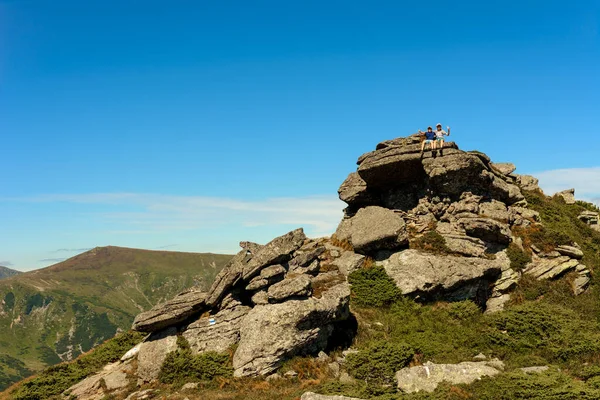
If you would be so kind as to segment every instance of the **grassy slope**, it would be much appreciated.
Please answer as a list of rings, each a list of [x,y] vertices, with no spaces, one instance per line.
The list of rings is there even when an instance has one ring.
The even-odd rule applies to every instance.
[[[576,297],[571,294],[570,275],[549,283],[523,279],[505,311],[491,315],[483,315],[473,302],[420,304],[399,297],[391,279],[372,268],[352,274],[353,286],[352,309],[359,322],[359,331],[353,346],[360,350],[359,356],[348,358],[347,371],[360,379],[353,384],[342,384],[330,374],[326,363],[298,357],[286,363],[280,372],[292,369],[299,373],[298,378],[267,382],[261,379],[237,379],[222,377],[202,382],[197,390],[178,393],[181,383],[154,385],[164,395],[169,394],[171,399],[287,400],[298,399],[303,392],[310,390],[326,394],[339,394],[381,400],[418,399],[443,400],[474,399],[502,400],[523,399],[600,399],[600,289],[595,274],[588,292]],[[393,376],[388,376],[390,359],[403,362],[407,347],[414,351],[413,364],[427,361],[452,363],[469,360],[480,351],[489,357],[498,357],[506,363],[506,371],[497,377],[483,379],[471,385],[440,385],[434,393],[400,394],[387,384]],[[593,273],[600,270],[600,233],[593,231],[577,220],[577,216],[587,205],[567,205],[559,199],[549,199],[530,192],[528,198],[532,207],[540,212],[546,228],[541,231],[533,230],[521,232],[525,241],[540,246],[578,242],[584,250],[586,264]],[[517,368],[535,365],[551,365],[550,372],[538,375],[526,375]],[[21,399],[28,399],[29,390],[43,388],[44,375],[32,381],[30,388],[17,389]],[[2,400],[12,398],[8,393]]]
[[[15,270],[2,266],[0,266],[0,279],[2,279],[17,275],[21,273],[20,271]]]
[[[50,267],[9,278],[0,281],[0,391],[9,384],[49,365],[73,358],[114,335],[119,330],[128,329],[135,315],[195,284],[207,288],[218,272],[232,256],[226,255],[154,251],[111,247],[97,248]]]

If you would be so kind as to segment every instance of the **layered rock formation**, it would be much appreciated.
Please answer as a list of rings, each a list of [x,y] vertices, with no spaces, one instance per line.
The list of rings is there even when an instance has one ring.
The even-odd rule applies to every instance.
[[[339,196],[348,206],[333,238],[308,239],[300,228],[263,244],[240,242],[242,249],[218,275],[210,290],[203,292],[193,288],[135,318],[133,329],[149,333],[148,338],[117,365],[104,372],[119,374],[126,370],[142,383],[156,379],[166,355],[177,348],[177,336],[185,337],[193,353],[233,351],[234,377],[268,375],[275,371],[287,360],[296,355],[315,355],[327,348],[341,344],[340,339],[354,333],[344,324],[351,319],[349,275],[367,262],[382,267],[404,295],[422,301],[456,301],[472,299],[486,312],[501,311],[523,273],[538,279],[556,279],[570,272],[577,272],[572,288],[575,295],[584,292],[590,280],[590,272],[581,262],[583,253],[576,243],[560,246],[549,253],[525,246],[515,231],[535,227],[541,223],[539,214],[528,208],[522,190],[539,190],[536,178],[514,174],[515,166],[507,163],[495,164],[483,153],[462,151],[450,141],[442,151],[421,153],[418,136],[410,136],[380,143],[375,150],[359,157],[357,170],[351,173],[338,189]],[[456,382],[469,382],[482,376],[498,374],[498,369],[485,362],[454,365],[429,364],[398,372],[397,379],[402,390],[411,392],[416,378],[425,375],[421,390],[429,390],[450,375],[457,375]],[[512,269],[508,246],[515,246],[533,258],[522,272]],[[81,392],[98,385],[89,381],[85,385],[72,388]],[[594,216],[581,214],[581,219],[593,225]],[[315,394],[305,394],[303,398],[322,398]]]

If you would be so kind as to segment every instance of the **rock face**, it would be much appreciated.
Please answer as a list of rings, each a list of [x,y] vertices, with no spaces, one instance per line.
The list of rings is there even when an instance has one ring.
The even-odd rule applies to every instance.
[[[240,329],[241,337],[233,359],[234,375],[238,377],[244,376],[265,375],[270,373],[280,366],[283,360],[298,354],[310,354],[323,349],[334,329],[333,323],[348,319],[350,290],[348,285],[344,283],[336,286],[325,292],[320,299],[310,298],[306,300],[291,300],[280,304],[255,306],[243,321]]]
[[[162,304],[157,305],[150,310],[137,315],[134,321],[132,329],[143,332],[153,332],[182,322],[203,310],[205,306],[206,293],[192,289],[178,295],[174,298]]]
[[[426,253],[415,250],[406,250],[395,254],[377,263],[383,266],[387,273],[396,283],[404,295],[417,298],[430,299],[442,298],[453,300],[475,299],[479,294],[484,296],[490,282],[495,281],[509,262],[507,259],[489,260],[485,259],[438,255]]]
[[[581,220],[587,224],[593,229],[597,231],[600,231],[600,214],[592,211],[584,211],[577,217]]]
[[[555,196],[561,197],[565,202],[567,204],[575,204],[576,200],[575,199],[575,189],[569,189],[556,193]]]
[[[401,370],[396,373],[396,378],[399,389],[407,393],[419,392],[420,391],[433,392],[441,382],[446,381],[452,384],[469,384],[474,382],[484,376],[494,376],[500,373],[503,366],[501,362],[464,362],[457,364],[436,364],[428,362],[421,366],[409,367]]]

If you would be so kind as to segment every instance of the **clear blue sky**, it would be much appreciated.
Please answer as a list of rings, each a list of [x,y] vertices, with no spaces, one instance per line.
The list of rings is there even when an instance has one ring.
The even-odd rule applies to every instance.
[[[2,141],[0,164],[0,263],[23,271],[44,266],[93,246],[111,245],[193,251],[235,251],[239,240],[265,241],[300,224],[312,235],[331,233],[340,217],[343,205],[336,200],[336,189],[354,167],[356,158],[380,141],[408,134],[438,122],[452,126],[453,136],[461,148],[485,151],[496,161],[513,161],[521,173],[539,173],[547,189],[575,187],[580,198],[600,198],[600,172],[598,126],[600,115],[600,1],[562,1],[266,1],[0,0],[0,133]]]

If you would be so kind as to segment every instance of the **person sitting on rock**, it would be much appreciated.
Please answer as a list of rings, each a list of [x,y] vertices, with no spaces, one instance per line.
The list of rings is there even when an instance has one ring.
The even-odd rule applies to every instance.
[[[423,154],[424,148],[426,144],[430,144],[430,148],[432,151],[435,150],[436,146],[436,135],[433,131],[431,126],[427,127],[427,132],[423,132],[419,129],[418,133],[425,138],[422,142],[421,145],[421,157]]]
[[[451,127],[447,126],[447,132],[442,129],[442,125],[443,124],[439,123],[436,126],[435,137],[436,135],[436,140],[439,144],[439,148],[442,149],[444,145],[444,136],[449,136],[450,134],[450,128]]]

